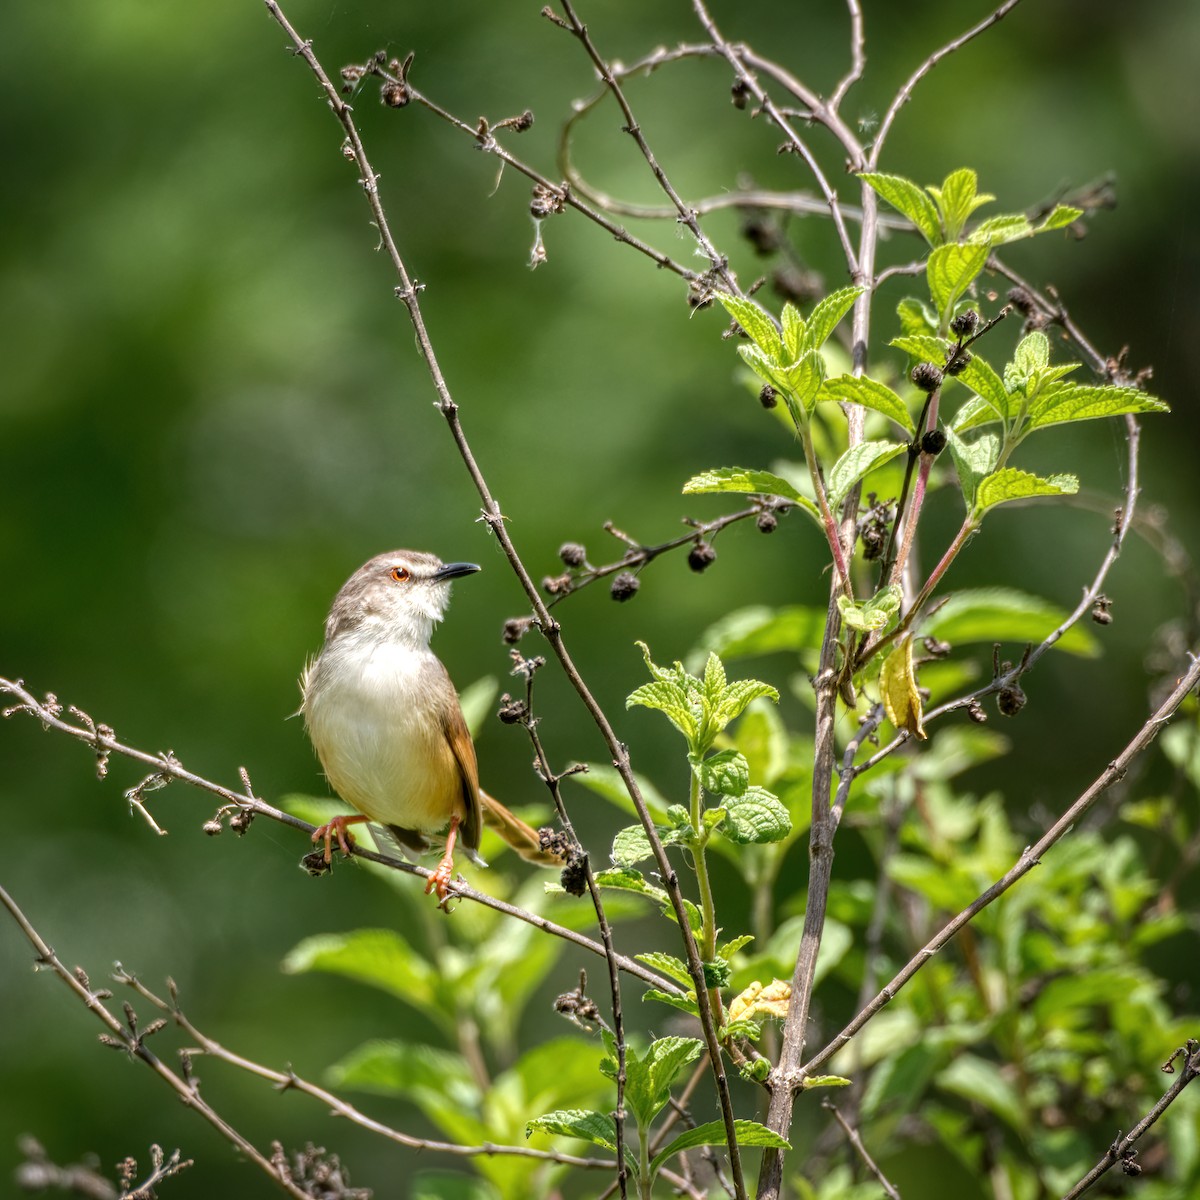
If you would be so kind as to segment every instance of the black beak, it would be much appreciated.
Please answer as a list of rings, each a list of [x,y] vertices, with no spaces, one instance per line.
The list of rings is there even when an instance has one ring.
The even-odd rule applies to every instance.
[[[434,581],[445,581],[477,572],[481,569],[479,565],[467,562],[455,562],[442,565],[431,577]]]

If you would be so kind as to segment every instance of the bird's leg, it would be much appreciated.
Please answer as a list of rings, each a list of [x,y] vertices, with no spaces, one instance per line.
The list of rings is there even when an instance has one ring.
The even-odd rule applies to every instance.
[[[324,839],[324,860],[328,865],[331,861],[331,839],[336,836],[339,847],[343,855],[350,856],[354,840],[346,827],[351,824],[368,822],[370,818],[363,815],[338,815],[314,831],[312,838],[314,844]]]
[[[456,815],[451,818],[444,855],[435,870],[431,875],[424,890],[426,895],[435,890],[440,902],[445,901],[454,867],[453,852],[461,819]]]

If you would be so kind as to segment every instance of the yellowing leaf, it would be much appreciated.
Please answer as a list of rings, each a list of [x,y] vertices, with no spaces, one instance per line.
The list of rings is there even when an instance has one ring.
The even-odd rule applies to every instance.
[[[784,981],[775,978],[771,983],[765,986],[757,981],[753,982],[729,1003],[726,1022],[730,1023],[759,1014],[781,1018],[786,1017],[791,997],[791,985]]]
[[[924,740],[927,736],[923,728],[921,701],[917,686],[913,662],[912,635],[908,634],[902,639],[886,658],[882,666],[880,676],[880,692],[887,716],[898,729],[905,729],[918,738]]]

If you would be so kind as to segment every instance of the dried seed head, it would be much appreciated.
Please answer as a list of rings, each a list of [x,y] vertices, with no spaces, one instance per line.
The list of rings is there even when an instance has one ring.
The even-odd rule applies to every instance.
[[[953,359],[944,367],[944,373],[952,376],[956,376],[961,373],[972,360],[973,356],[970,351],[964,349],[957,352]]]
[[[523,699],[514,699],[510,694],[506,693],[501,698],[501,703],[497,714],[501,722],[507,724],[517,724],[525,720],[529,714],[528,704]]]
[[[934,456],[940,454],[947,444],[947,436],[941,429],[934,429],[926,432],[922,435],[920,446],[922,452]]]
[[[1100,625],[1108,625],[1112,623],[1113,617],[1111,610],[1112,600],[1105,595],[1101,594],[1096,599],[1091,612],[1091,620]]]
[[[562,562],[569,567],[580,567],[586,562],[586,550],[584,546],[578,543],[568,542],[559,547],[558,554]]]
[[[913,369],[910,376],[913,383],[921,390],[927,393],[931,393],[937,390],[942,384],[943,376],[941,369],[931,362],[923,362],[917,364]]]
[[[969,309],[953,317],[950,326],[951,331],[960,338],[968,337],[976,331],[980,322],[979,313],[973,309]]]
[[[611,587],[611,594],[613,599],[618,602],[623,602],[631,598],[638,590],[640,582],[637,576],[630,571],[619,572],[614,578]]]
[[[769,534],[775,531],[778,525],[778,519],[775,513],[768,510],[764,510],[759,512],[756,518],[756,525],[759,531],[765,534]]]
[[[388,107],[399,108],[406,106],[411,101],[411,94],[408,87],[400,82],[388,81],[382,84],[380,91],[380,97],[381,103]]]
[[[521,617],[509,618],[505,623],[503,628],[502,639],[505,644],[514,645],[523,637],[533,623],[533,617]]]
[[[972,699],[968,705],[967,712],[970,719],[977,724],[982,724],[987,722],[988,718],[987,714],[978,699]]]
[[[546,576],[542,582],[542,588],[548,595],[555,596],[569,593],[571,589],[571,579],[569,575],[564,574],[559,576]]]
[[[583,853],[578,853],[571,856],[561,873],[560,880],[562,886],[569,895],[581,896],[587,891],[587,855]]]
[[[775,408],[778,402],[776,389],[769,384],[764,384],[760,391],[759,396],[760,402],[764,408],[769,409]]]
[[[209,836],[217,836],[223,832],[223,826],[221,822],[218,818],[214,817],[204,823],[202,827],[203,832]]]
[[[1017,682],[1001,689],[997,696],[997,706],[1001,714],[1010,717],[1017,715],[1023,708],[1027,701],[1026,695]]]
[[[702,573],[716,560],[717,554],[711,543],[700,541],[692,546],[687,557],[688,565],[693,572]]]

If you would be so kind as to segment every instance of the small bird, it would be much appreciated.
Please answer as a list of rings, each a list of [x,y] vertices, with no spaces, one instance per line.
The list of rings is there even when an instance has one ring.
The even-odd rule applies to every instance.
[[[326,862],[330,862],[332,838],[347,855],[353,841],[346,826],[371,820],[387,827],[405,849],[420,852],[430,849],[429,836],[448,828],[444,855],[425,888],[444,901],[451,880],[456,839],[473,862],[486,866],[478,853],[483,822],[493,828],[527,860],[544,865],[561,865],[558,856],[541,849],[539,834],[479,787],[476,753],[454,687],[441,660],[429,649],[433,627],[445,616],[452,580],[479,571],[476,563],[444,562],[432,554],[400,550],[375,556],[355,572],[338,592],[326,622],[324,644],[300,679],[305,727],[333,790],[361,815],[337,816],[314,832],[313,842],[324,840]]]

